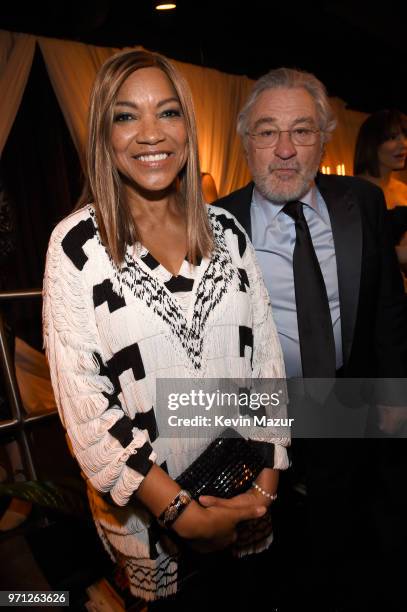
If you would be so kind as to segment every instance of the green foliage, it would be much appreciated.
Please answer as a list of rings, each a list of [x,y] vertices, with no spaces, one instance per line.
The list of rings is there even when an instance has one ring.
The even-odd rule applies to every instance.
[[[69,516],[85,519],[90,518],[90,511],[86,491],[86,484],[80,480],[66,478],[57,482],[45,481],[27,481],[9,484],[5,483],[0,483],[0,496],[7,496],[22,499],[33,503],[43,508],[48,509],[55,510]]]

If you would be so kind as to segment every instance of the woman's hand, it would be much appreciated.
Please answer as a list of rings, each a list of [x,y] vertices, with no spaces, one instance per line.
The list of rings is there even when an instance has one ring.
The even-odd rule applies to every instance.
[[[221,498],[213,496],[200,496],[199,503],[206,508],[214,507],[235,508],[248,508],[260,505],[267,507],[271,504],[271,500],[268,499],[255,489],[253,488],[243,493],[228,499]]]
[[[256,507],[261,503],[264,507],[272,502],[254,488],[244,493],[229,499],[225,499],[211,496],[201,496],[199,500],[202,505],[208,509],[222,508],[237,509],[243,509],[245,510]],[[270,514],[266,512],[253,518],[245,520],[237,525],[234,534],[233,540],[229,541],[227,545],[234,545],[238,547],[237,549],[241,548],[243,541],[243,549],[248,543],[250,544],[254,527],[257,521],[261,521],[261,531],[268,529],[268,534],[272,532],[272,524]],[[206,551],[198,548],[202,552]],[[262,521],[266,519],[265,523]]]
[[[188,540],[192,548],[201,552],[209,552],[223,549],[233,544],[237,538],[237,534],[236,527],[240,522],[259,518],[265,514],[266,510],[266,505],[262,502],[253,503],[253,501],[249,504],[243,504],[239,507],[223,507],[219,504],[204,508],[193,502],[190,505],[182,514],[173,525],[173,529],[182,537]]]
[[[239,507],[223,507],[217,506],[205,508],[195,501],[191,501],[174,522],[171,528],[182,538],[192,541],[195,548],[204,551],[219,550],[227,547],[236,540],[236,527],[239,522],[260,518],[266,511],[267,498],[259,499],[257,503],[243,504]],[[137,491],[137,497],[150,511],[155,517],[159,517],[179,492],[181,487],[174,481],[157,465],[153,465]]]
[[[226,499],[213,496],[200,496],[199,503],[206,508],[213,507],[236,508],[248,508],[261,505],[268,508],[273,501],[254,488],[252,488],[245,492],[229,499]],[[269,468],[264,468],[256,479],[256,483],[264,490],[270,493],[277,490],[279,478],[279,471]]]

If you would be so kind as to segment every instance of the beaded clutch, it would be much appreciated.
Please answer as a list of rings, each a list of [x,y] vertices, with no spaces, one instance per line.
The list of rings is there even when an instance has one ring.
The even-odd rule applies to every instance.
[[[250,488],[253,482],[265,465],[264,460],[251,443],[231,428],[227,428],[221,436],[212,441],[203,452],[176,480],[181,487],[189,492],[195,501],[201,495],[209,495],[224,498],[230,498],[246,491]]]

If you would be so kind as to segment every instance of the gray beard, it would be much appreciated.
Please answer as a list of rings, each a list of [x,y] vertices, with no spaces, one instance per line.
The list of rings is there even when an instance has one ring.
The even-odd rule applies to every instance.
[[[301,177],[301,181],[290,189],[278,188],[270,186],[269,175],[264,178],[262,177],[254,177],[254,181],[259,192],[267,199],[276,203],[283,203],[295,200],[299,200],[308,192],[311,187],[318,169],[319,165],[317,167],[309,171],[305,176]]]
[[[284,203],[295,200],[300,200],[310,189],[313,183],[321,162],[324,155],[324,143],[321,143],[318,157],[315,161],[313,166],[302,176],[298,184],[289,191],[283,188],[271,186],[270,179],[273,168],[271,163],[266,176],[255,176],[253,173],[253,179],[257,189],[265,198],[276,203]],[[297,163],[292,164],[290,161],[284,162],[280,161],[279,166],[288,168],[292,167],[299,169]]]
[[[312,185],[312,181],[305,185],[303,184],[296,189],[292,189],[291,191],[285,191],[285,192],[273,190],[265,189],[260,185],[256,184],[256,186],[262,195],[267,199],[273,202],[278,203],[285,203],[289,201],[300,200],[308,192]]]

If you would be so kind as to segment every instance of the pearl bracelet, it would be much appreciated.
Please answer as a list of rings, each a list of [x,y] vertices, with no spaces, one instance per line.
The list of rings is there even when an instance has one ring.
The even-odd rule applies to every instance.
[[[277,493],[272,494],[270,493],[269,493],[260,487],[257,483],[254,482],[253,481],[252,486],[264,496],[272,501],[275,501],[277,498]]]

